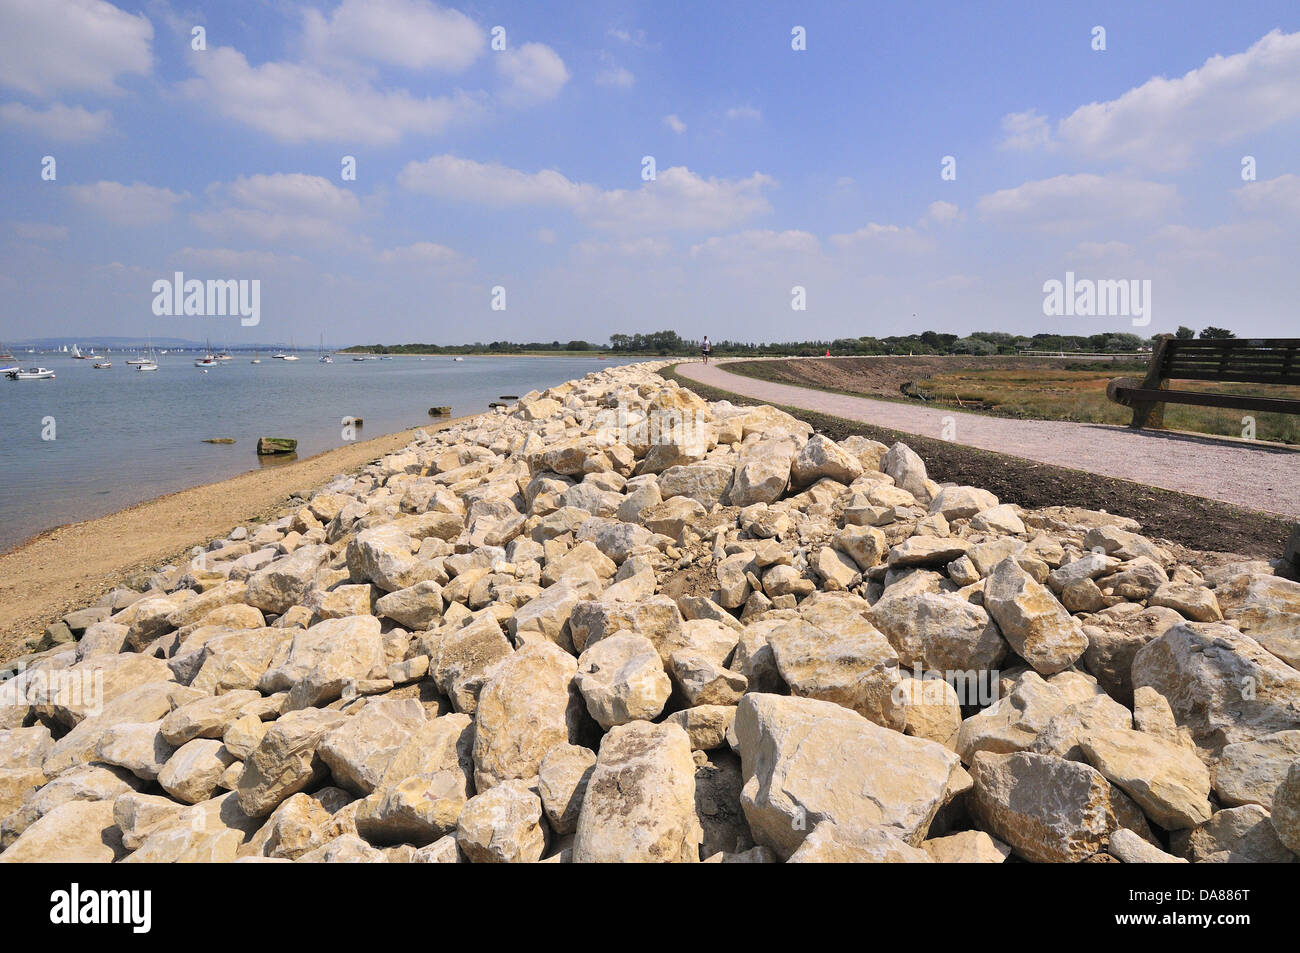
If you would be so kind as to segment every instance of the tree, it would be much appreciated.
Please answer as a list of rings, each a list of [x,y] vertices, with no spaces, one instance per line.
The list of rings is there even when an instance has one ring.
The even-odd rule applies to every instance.
[[[1192,329],[1188,327],[1179,325],[1174,337],[1179,340],[1188,340],[1192,339],[1196,336],[1196,332]]]
[[[1199,337],[1202,339],[1228,339],[1235,338],[1235,333],[1229,330],[1211,326],[1201,330]]]

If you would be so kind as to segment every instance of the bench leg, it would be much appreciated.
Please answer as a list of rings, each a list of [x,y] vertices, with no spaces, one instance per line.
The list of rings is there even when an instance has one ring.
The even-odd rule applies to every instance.
[[[1156,402],[1143,401],[1132,404],[1133,417],[1130,425],[1134,429],[1163,429],[1164,425],[1163,421],[1165,406],[1164,402]]]

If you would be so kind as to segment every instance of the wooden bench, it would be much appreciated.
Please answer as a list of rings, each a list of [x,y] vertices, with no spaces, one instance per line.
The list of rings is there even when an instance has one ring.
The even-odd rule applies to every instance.
[[[1300,339],[1180,339],[1165,334],[1157,339],[1145,379],[1117,378],[1107,383],[1108,400],[1133,408],[1132,428],[1163,428],[1164,404],[1173,403],[1300,415],[1300,399],[1291,399],[1202,392],[1168,390],[1168,380],[1186,380],[1222,383],[1249,383],[1300,386]]]

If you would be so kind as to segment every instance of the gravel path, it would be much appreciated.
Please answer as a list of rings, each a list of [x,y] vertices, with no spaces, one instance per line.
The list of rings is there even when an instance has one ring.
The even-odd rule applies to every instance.
[[[892,429],[937,438],[950,437],[954,442],[1036,461],[1134,481],[1290,517],[1300,516],[1300,452],[1271,445],[1255,445],[1175,433],[1133,430],[1104,424],[1010,419],[861,398],[764,381],[730,373],[716,364],[685,363],[677,366],[680,376],[717,388],[775,404],[801,408]]]

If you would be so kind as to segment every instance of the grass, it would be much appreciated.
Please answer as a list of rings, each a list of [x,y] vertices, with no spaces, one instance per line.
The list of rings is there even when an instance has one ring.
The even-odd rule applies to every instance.
[[[916,382],[916,391],[933,402],[1010,417],[1075,421],[1127,425],[1131,419],[1131,411],[1106,399],[1106,383],[1114,376],[1138,376],[1123,369],[1107,368],[1106,374],[1088,370],[1061,369],[962,371],[934,375]],[[1233,437],[1245,437],[1247,414],[1239,410],[1190,406],[1171,403],[1165,406],[1165,427],[1170,429]],[[1256,439],[1300,445],[1300,416],[1273,413],[1254,413]],[[1270,385],[1219,384],[1171,381],[1171,389],[1193,389],[1205,392],[1259,396],[1296,397],[1296,388]]]

